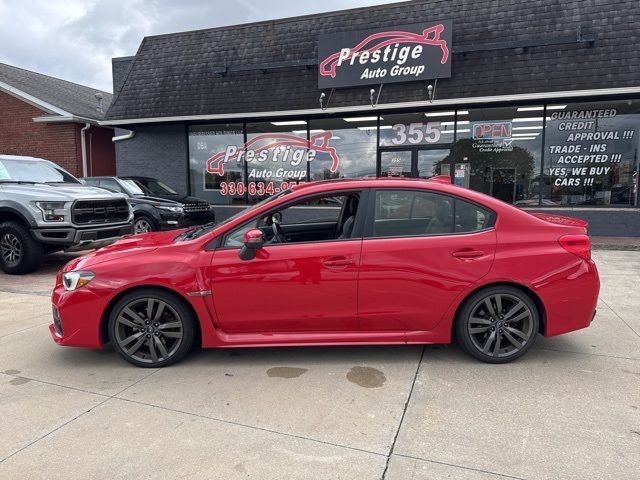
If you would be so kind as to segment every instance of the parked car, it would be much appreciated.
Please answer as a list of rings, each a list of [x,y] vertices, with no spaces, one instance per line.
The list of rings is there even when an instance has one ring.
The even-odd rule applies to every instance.
[[[54,321],[50,328],[55,343],[99,349],[108,341],[125,360],[142,367],[162,367],[180,360],[199,342],[204,347],[243,347],[272,345],[417,344],[448,343],[455,337],[465,351],[484,362],[501,363],[516,359],[530,349],[539,333],[550,337],[589,326],[595,314],[600,283],[584,221],[558,215],[532,214],[478,192],[451,185],[449,177],[426,180],[393,179],[339,180],[301,184],[253,206],[219,224],[170,233],[152,233],[130,237],[67,264],[58,275],[53,293]],[[333,199],[329,206],[322,200]]]
[[[132,232],[133,214],[125,196],[81,184],[75,177],[54,163],[39,158],[5,155],[0,155],[0,268],[8,274],[24,274],[34,271],[41,263],[45,254],[60,250],[71,251],[97,248],[108,244]]]
[[[205,201],[196,198],[177,195],[173,198],[149,196],[150,191],[144,188],[131,178],[104,177],[89,177],[82,179],[86,184],[127,195],[133,208],[134,216],[134,233],[143,233],[161,230],[167,230],[209,223],[216,221],[212,206]]]

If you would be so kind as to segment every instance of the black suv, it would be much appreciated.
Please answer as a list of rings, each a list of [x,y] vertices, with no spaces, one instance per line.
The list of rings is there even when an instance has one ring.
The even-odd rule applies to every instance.
[[[183,196],[179,194],[160,182],[156,182],[175,194],[157,195],[146,187],[131,177],[103,177],[90,177],[82,179],[86,184],[102,188],[112,192],[125,193],[129,198],[129,203],[133,206],[134,220],[134,233],[141,233],[160,230],[167,230],[215,222],[213,208],[208,202],[193,197]]]

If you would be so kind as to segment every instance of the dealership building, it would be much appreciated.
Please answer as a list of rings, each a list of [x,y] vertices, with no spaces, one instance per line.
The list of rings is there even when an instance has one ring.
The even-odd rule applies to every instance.
[[[454,183],[498,198],[522,208],[574,216],[589,220],[592,235],[640,236],[640,209],[638,203],[638,171],[640,136],[640,11],[637,0],[602,2],[532,0],[507,2],[426,0],[399,3],[255,23],[145,37],[134,56],[113,59],[114,98],[102,124],[116,128],[116,164],[118,175],[153,175],[179,191],[201,197],[216,205],[220,219],[295,182],[339,178],[449,175]]]

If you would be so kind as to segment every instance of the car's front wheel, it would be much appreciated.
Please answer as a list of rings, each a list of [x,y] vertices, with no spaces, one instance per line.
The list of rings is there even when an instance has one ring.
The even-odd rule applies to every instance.
[[[537,307],[529,296],[519,289],[508,286],[495,286],[478,291],[468,298],[458,313],[455,324],[455,332],[458,342],[465,351],[479,360],[489,363],[505,363],[513,360],[523,355],[535,342],[539,329],[539,315]]]
[[[146,215],[140,215],[135,218],[134,223],[134,233],[137,234],[146,233],[158,230],[155,223],[151,218]]]
[[[193,348],[197,337],[196,320],[183,300],[167,292],[153,289],[143,289],[127,294],[113,306],[109,319],[109,334],[115,350],[127,361],[141,367],[164,367],[177,362],[186,356]]]
[[[20,223],[10,221],[0,224],[0,266],[5,273],[12,274],[23,274],[32,272],[38,268],[42,261],[44,253],[44,247],[35,241],[27,229]]]

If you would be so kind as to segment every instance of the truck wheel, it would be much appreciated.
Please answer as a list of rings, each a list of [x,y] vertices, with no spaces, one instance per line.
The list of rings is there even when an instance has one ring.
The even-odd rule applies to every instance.
[[[40,266],[44,254],[44,250],[43,246],[35,241],[30,234],[27,228],[17,222],[11,221],[0,224],[0,267],[5,273],[12,274],[24,274],[29,273],[35,270]]]

